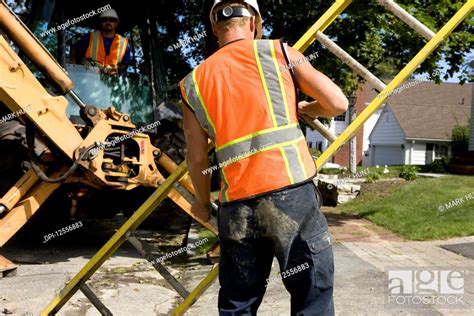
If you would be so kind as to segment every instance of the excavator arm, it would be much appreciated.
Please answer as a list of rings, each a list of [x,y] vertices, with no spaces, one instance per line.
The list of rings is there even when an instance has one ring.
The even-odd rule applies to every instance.
[[[28,144],[29,162],[32,168],[19,179],[0,199],[0,247],[4,245],[35,213],[54,191],[63,183],[81,183],[94,189],[109,189],[129,191],[138,187],[158,187],[165,179],[158,169],[159,164],[170,174],[178,167],[173,161],[152,144],[148,135],[137,130],[129,115],[118,112],[112,105],[105,110],[92,105],[85,105],[73,91],[74,84],[54,58],[5,3],[0,2],[0,106],[6,106],[22,124],[26,126],[26,140]],[[60,95],[53,95],[45,88],[11,46],[8,41],[13,42],[18,49],[34,64],[39,71],[51,81]],[[73,124],[67,116],[67,94],[81,109],[81,117],[85,123],[81,125]],[[177,191],[171,191],[170,198],[189,213],[190,206]],[[35,139],[40,139],[47,147],[40,157],[35,156]],[[195,193],[189,178],[184,178],[180,181],[188,191]],[[5,151],[1,155],[9,155]]]
[[[82,166],[88,172],[79,180],[96,187],[113,187],[129,190],[139,185],[156,186],[163,177],[159,174],[155,161],[162,153],[152,145],[148,136],[143,133],[136,133],[136,128],[128,115],[117,112],[112,106],[104,111],[95,106],[85,105],[73,91],[74,84],[58,63],[29,30],[2,1],[0,7],[0,30],[12,40],[15,44],[56,87],[62,94],[70,96],[81,109],[81,115],[87,125],[79,128],[70,121],[66,114],[68,102],[64,95],[53,96],[47,91],[13,49],[4,37],[0,36],[0,101],[7,106],[12,113],[22,113],[19,119],[31,127],[36,135],[46,138],[52,146],[51,150],[59,151],[67,162]],[[113,143],[115,147],[100,149],[101,145]],[[110,141],[121,137],[128,140],[119,143]],[[43,181],[50,182],[44,175],[38,174]],[[37,174],[42,172],[36,168]],[[70,180],[75,181],[73,176]]]

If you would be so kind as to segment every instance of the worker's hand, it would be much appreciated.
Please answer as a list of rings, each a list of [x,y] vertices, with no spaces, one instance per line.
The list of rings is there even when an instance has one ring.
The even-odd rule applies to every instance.
[[[196,201],[192,204],[191,211],[195,216],[200,218],[201,219],[205,222],[208,222],[211,216],[210,209],[211,209],[210,204],[205,206],[203,206],[200,202]]]
[[[104,73],[108,74],[109,75],[116,75],[118,72],[118,67],[115,65],[107,65],[104,69]]]
[[[300,101],[298,104],[298,113],[301,114],[307,115],[313,118],[317,117],[316,116],[316,113],[314,113],[315,107],[317,106],[318,102],[316,101],[309,102],[305,101]]]

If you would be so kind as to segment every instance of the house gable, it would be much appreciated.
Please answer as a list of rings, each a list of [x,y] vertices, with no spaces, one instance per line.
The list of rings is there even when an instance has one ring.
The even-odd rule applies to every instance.
[[[382,112],[369,137],[370,143],[372,145],[397,145],[404,144],[405,140],[405,135],[399,123],[390,106],[391,105],[385,105]]]

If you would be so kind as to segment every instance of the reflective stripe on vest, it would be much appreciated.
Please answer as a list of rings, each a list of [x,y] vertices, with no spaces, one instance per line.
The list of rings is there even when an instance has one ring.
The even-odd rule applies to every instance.
[[[261,79],[263,84],[274,126],[282,126],[290,123],[290,120],[287,101],[284,95],[285,91],[281,74],[275,55],[275,50],[273,41],[254,41],[254,51],[256,58]],[[270,51],[271,55],[267,53]]]
[[[305,139],[297,120],[295,91],[291,73],[281,73],[282,66],[288,66],[278,41],[266,40],[244,41],[239,45],[238,41],[233,47],[225,47],[196,68],[181,81],[180,87],[183,98],[193,110],[199,123],[216,145],[216,153],[222,180],[222,189],[219,197],[222,202],[233,201],[271,191],[307,180],[316,173],[316,168],[307,147]],[[248,120],[248,127],[246,117],[247,113],[252,115]],[[253,104],[256,108],[256,112],[252,112]]]
[[[103,40],[100,32],[93,32],[89,35],[91,36],[90,43],[90,45],[92,45],[90,58],[95,61],[99,61],[99,49],[100,41]]]
[[[104,41],[103,37],[101,32],[97,31],[95,32],[91,32],[90,35],[89,45],[85,55],[85,59],[90,59],[102,66],[112,65],[116,65],[122,62],[126,52],[128,44],[128,39],[117,34],[115,36],[110,46],[109,55],[106,55]]]
[[[200,93],[199,85],[196,80],[196,68],[191,73],[186,76],[183,83],[184,87],[185,98],[194,110],[198,120],[203,128],[207,132],[209,136],[215,144],[216,138],[216,134],[215,127],[207,111],[207,109]]]
[[[221,167],[223,167],[234,162],[250,157],[255,154],[277,148],[280,150],[285,161],[286,168],[291,184],[297,183],[307,179],[306,171],[300,155],[296,147],[294,147],[296,143],[305,139],[301,130],[297,124],[291,124],[275,130],[268,131],[264,131],[260,134],[238,142],[232,145],[216,150],[216,154]]]

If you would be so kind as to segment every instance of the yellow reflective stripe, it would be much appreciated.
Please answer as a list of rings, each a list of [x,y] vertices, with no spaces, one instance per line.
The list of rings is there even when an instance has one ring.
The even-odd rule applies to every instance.
[[[286,146],[295,144],[299,142],[300,141],[305,139],[304,135],[294,140],[293,140],[272,145],[259,150],[248,154],[248,155],[240,157],[240,159],[239,160],[247,158],[252,156],[258,153],[264,152],[270,150],[278,148],[281,149]],[[298,149],[297,147],[297,152],[299,152]],[[237,159],[236,163],[238,161]]]
[[[202,97],[196,77],[196,69],[198,68],[195,68],[192,73],[194,88],[198,97],[202,108],[204,112],[207,119],[207,121],[212,128],[214,132],[214,135],[216,135],[216,130],[215,126],[210,117],[207,110],[206,106]]]
[[[294,184],[295,182],[293,174],[291,170],[291,167],[289,163],[288,158],[283,147],[291,145],[294,146],[298,156],[298,160],[303,170],[304,175],[304,179],[299,180],[302,181],[307,179],[307,174],[302,160],[300,155],[299,148],[295,144],[305,139],[304,135],[297,139],[278,144],[273,145],[262,149],[244,158],[247,158],[256,154],[262,152],[268,151],[274,149],[279,149],[282,155],[290,182],[290,184]],[[223,197],[225,202],[229,201],[228,190],[230,186],[224,171],[225,167],[221,169],[222,179],[224,181],[224,185],[221,191]]]
[[[266,81],[260,59],[258,55],[259,55],[258,50],[257,41],[253,42],[254,49],[254,53],[256,60],[259,72],[264,90],[269,108],[273,124],[273,126],[278,126],[277,121],[275,115],[272,101]]]
[[[297,158],[301,168],[303,170],[304,178],[307,179],[308,177],[304,163],[302,158],[301,155],[300,151],[296,144],[292,144],[292,145],[295,149],[297,154]]]
[[[253,151],[253,152],[241,157],[241,159],[244,159],[252,156],[258,153],[267,151],[273,149],[281,147],[282,148],[289,145],[294,145],[303,139],[305,139],[305,137],[303,136],[297,139],[281,143],[272,145],[267,147],[265,147],[259,150]],[[299,150],[297,147],[296,149],[299,154]],[[301,161],[303,160],[299,159],[300,162],[303,162]]]
[[[117,34],[118,41],[117,54],[115,60],[117,61],[117,65],[120,61],[120,55],[122,47],[122,43],[121,36]],[[112,49],[112,47],[114,43],[112,42],[110,49]]]
[[[195,111],[194,107],[193,106],[189,101],[186,91],[184,88],[184,81],[180,86],[181,93],[184,99],[187,104],[188,105]]]
[[[98,32],[94,32],[91,34],[92,40],[92,46],[91,53],[91,57],[94,61],[98,61],[98,54],[100,37],[100,33]]]
[[[203,130],[207,133],[215,144],[215,132],[209,124],[208,120],[206,116],[205,110],[201,104],[201,102],[195,88],[195,83],[193,79],[193,71],[184,78],[183,84],[183,88],[186,93],[190,106],[192,104],[191,108],[192,108],[199,123]]]
[[[274,45],[274,41],[271,41],[270,48],[272,56],[273,61],[275,66],[275,69],[277,74],[283,101],[286,115],[287,119],[288,124],[289,123],[291,122],[290,117],[286,94],[284,85],[283,80],[280,69],[277,59]]]
[[[277,148],[282,148],[289,145],[294,144],[304,139],[305,139],[304,135],[297,139],[290,141],[273,145],[265,148],[265,149],[261,151],[264,151],[269,150]]]
[[[289,128],[298,126],[300,124],[297,122],[288,125],[270,128],[268,129],[262,130],[258,132],[254,133],[238,138],[223,145],[217,147],[216,150],[217,151],[221,150],[225,148],[241,142],[252,138],[258,135],[261,135],[273,132],[278,130],[287,129]]]
[[[222,194],[225,202],[229,201],[228,190],[230,186],[226,176],[225,173],[224,168],[222,168],[222,180],[224,181],[224,185],[222,189]]]
[[[127,39],[119,35],[118,34],[119,38],[119,45],[117,54],[117,64],[121,62],[124,55],[126,51],[126,43]]]
[[[286,168],[287,173],[290,181],[290,184],[294,184],[294,179],[291,170],[286,154],[282,145],[282,147],[279,148],[283,158]]]

